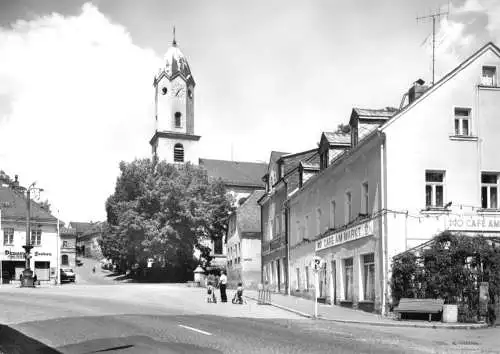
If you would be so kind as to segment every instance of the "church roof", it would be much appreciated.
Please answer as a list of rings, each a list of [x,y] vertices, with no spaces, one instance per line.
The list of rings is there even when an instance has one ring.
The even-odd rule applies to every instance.
[[[215,178],[221,178],[224,183],[231,186],[254,187],[264,187],[262,180],[262,177],[267,173],[267,163],[230,161],[224,160],[205,159],[199,158],[199,165],[205,168],[209,176]]]
[[[178,75],[182,75],[186,80],[192,77],[189,65],[186,58],[175,42],[172,45],[167,51],[164,56],[164,61],[165,65],[163,69],[169,78],[172,78]]]

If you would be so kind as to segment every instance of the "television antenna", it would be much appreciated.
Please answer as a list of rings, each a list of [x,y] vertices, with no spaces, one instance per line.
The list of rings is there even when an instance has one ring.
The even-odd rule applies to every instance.
[[[421,16],[416,18],[417,22],[422,21],[431,20],[432,22],[433,27],[432,32],[432,85],[434,85],[435,81],[435,48],[436,26],[436,19],[442,18],[441,17],[449,14],[449,2],[448,4],[448,9],[446,12],[438,11],[427,16]]]

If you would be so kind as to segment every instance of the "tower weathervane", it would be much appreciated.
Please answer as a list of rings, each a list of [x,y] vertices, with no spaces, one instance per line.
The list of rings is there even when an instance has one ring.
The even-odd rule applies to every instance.
[[[176,43],[175,34],[175,26],[173,26],[173,44],[174,46],[178,43]]]

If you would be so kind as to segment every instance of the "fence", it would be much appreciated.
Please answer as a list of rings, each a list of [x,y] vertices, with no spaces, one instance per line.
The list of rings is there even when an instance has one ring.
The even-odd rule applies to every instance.
[[[269,287],[259,284],[258,289],[258,304],[261,305],[270,305],[271,303],[271,293]]]

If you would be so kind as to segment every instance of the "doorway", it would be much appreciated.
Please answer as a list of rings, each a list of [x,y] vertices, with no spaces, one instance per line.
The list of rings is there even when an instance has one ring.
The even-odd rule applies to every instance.
[[[281,274],[280,275],[281,271],[280,261],[278,258],[276,261],[277,283],[277,287],[279,293],[280,292]]]

